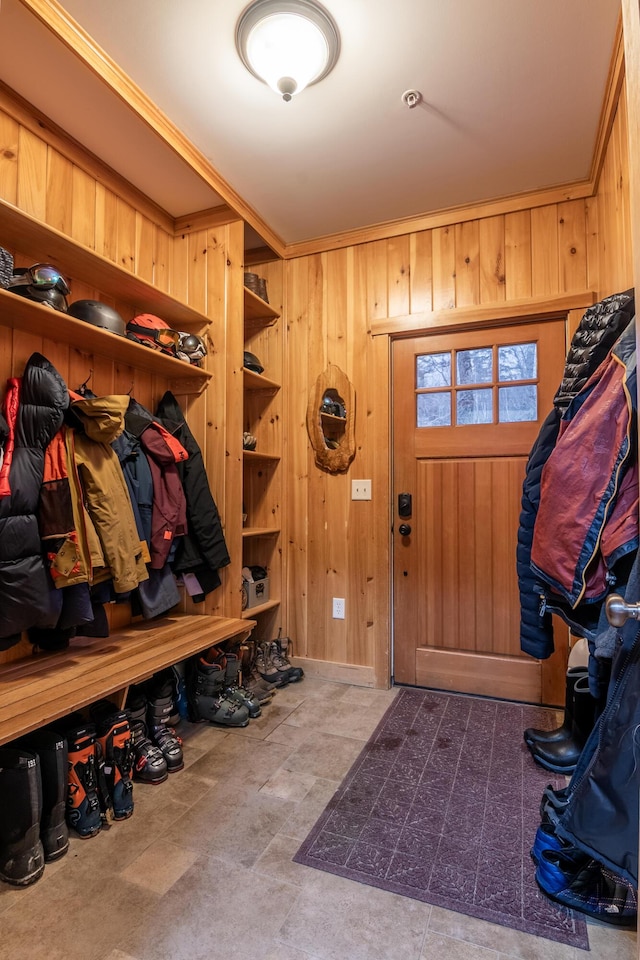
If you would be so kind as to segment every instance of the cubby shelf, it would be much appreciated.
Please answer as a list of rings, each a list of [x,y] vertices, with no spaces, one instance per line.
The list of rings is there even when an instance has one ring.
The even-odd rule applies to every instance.
[[[249,528],[243,528],[242,535],[243,539],[266,537],[270,537],[278,535],[280,532],[280,527],[251,527]]]
[[[279,607],[280,601],[276,599],[270,600],[262,604],[244,610],[241,615],[242,619],[251,619],[267,611]]]
[[[195,309],[185,304],[93,250],[63,234],[51,226],[42,223],[8,202],[0,198],[0,245],[33,257],[33,261],[52,263],[66,276],[77,279],[106,293],[111,297],[130,305],[133,313],[149,312],[159,316],[175,329],[200,332],[208,326],[209,320]]]
[[[275,323],[279,318],[280,314],[264,300],[245,287],[244,290],[244,315],[245,323],[253,324],[258,323],[265,326]]]
[[[243,450],[243,457],[246,462],[255,462],[260,461],[276,463],[281,459],[279,455],[264,453],[256,451]]]
[[[262,375],[243,367],[244,385],[245,389],[254,392],[264,391],[272,394],[280,390],[280,384]]]
[[[213,375],[202,368],[171,357],[103,329],[7,291],[0,289],[0,323],[4,326],[15,328],[66,343],[86,354],[97,354],[128,366],[157,374],[170,380],[174,392],[182,394],[196,394],[201,392]]]

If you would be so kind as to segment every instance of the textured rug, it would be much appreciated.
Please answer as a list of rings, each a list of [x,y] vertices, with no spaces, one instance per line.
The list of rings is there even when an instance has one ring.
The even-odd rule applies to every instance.
[[[565,780],[536,767],[523,741],[522,732],[529,725],[551,730],[556,724],[556,713],[545,708],[426,690],[402,688],[293,860],[299,863],[467,915],[588,950],[587,926],[583,917],[548,900],[538,889],[529,852],[539,823],[539,803],[545,785],[563,786]]]

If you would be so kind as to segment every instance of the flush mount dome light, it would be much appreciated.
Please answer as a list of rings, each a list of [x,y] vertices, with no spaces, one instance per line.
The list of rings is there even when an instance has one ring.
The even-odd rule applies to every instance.
[[[330,72],[338,58],[340,43],[337,27],[327,11],[313,0],[255,0],[242,14],[236,27],[236,45],[242,61],[252,74],[267,84],[287,102],[309,85],[318,82]]]

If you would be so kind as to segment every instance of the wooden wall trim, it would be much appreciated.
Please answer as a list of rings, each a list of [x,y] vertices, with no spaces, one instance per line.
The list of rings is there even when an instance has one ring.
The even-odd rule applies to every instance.
[[[114,193],[167,233],[174,233],[174,220],[172,216],[156,204],[98,157],[77,141],[0,79],[0,109],[26,129],[43,140],[85,173]]]
[[[622,20],[622,13],[620,12],[618,20],[606,86],[601,111],[592,162],[590,180],[593,186],[593,194],[597,193],[600,178],[625,76],[625,56]]]
[[[632,254],[634,284],[637,288],[640,283],[640,109],[640,7],[639,0],[622,0],[622,8],[624,28],[625,56],[629,65],[626,81],[628,128],[629,166],[629,189],[630,193]]]
[[[174,231],[177,236],[185,235],[203,230],[215,229],[241,219],[236,211],[231,208],[227,203],[216,207],[175,218],[174,223]]]
[[[594,184],[589,180],[477,203],[448,208],[405,219],[390,221],[353,230],[286,245],[283,254],[284,259],[291,259],[436,228],[530,209],[592,196]]]
[[[473,305],[387,318],[371,321],[371,336],[390,335],[413,335],[425,332],[432,332],[436,329],[474,326],[481,322],[508,322],[517,318],[521,323],[525,319],[532,321],[545,317],[562,316],[572,309],[585,308],[597,301],[597,295],[592,290],[543,299],[530,298],[492,304]]]
[[[120,100],[133,110],[150,129],[208,185],[268,242],[273,249],[279,252],[283,250],[285,244],[213,167],[207,159],[115,62],[63,8],[56,0],[21,0],[22,4],[101,80],[106,84]]]

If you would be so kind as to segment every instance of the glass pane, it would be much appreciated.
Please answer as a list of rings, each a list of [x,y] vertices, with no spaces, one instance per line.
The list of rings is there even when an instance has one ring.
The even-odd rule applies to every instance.
[[[492,389],[463,390],[457,393],[457,402],[456,421],[458,425],[473,424],[484,424],[493,422]]]
[[[451,426],[451,393],[430,393],[417,395],[417,427]]]
[[[509,422],[530,421],[537,421],[537,385],[526,385],[514,387],[500,387],[498,391],[499,411],[499,422],[505,423]]]
[[[498,351],[498,379],[502,382],[535,379],[537,375],[537,343],[533,343],[499,346]]]
[[[456,352],[456,365],[457,385],[469,385],[479,383],[490,383],[493,379],[493,350],[488,348],[460,351]]]
[[[417,388],[443,387],[451,385],[451,353],[446,353],[419,355],[416,358],[416,370]]]

